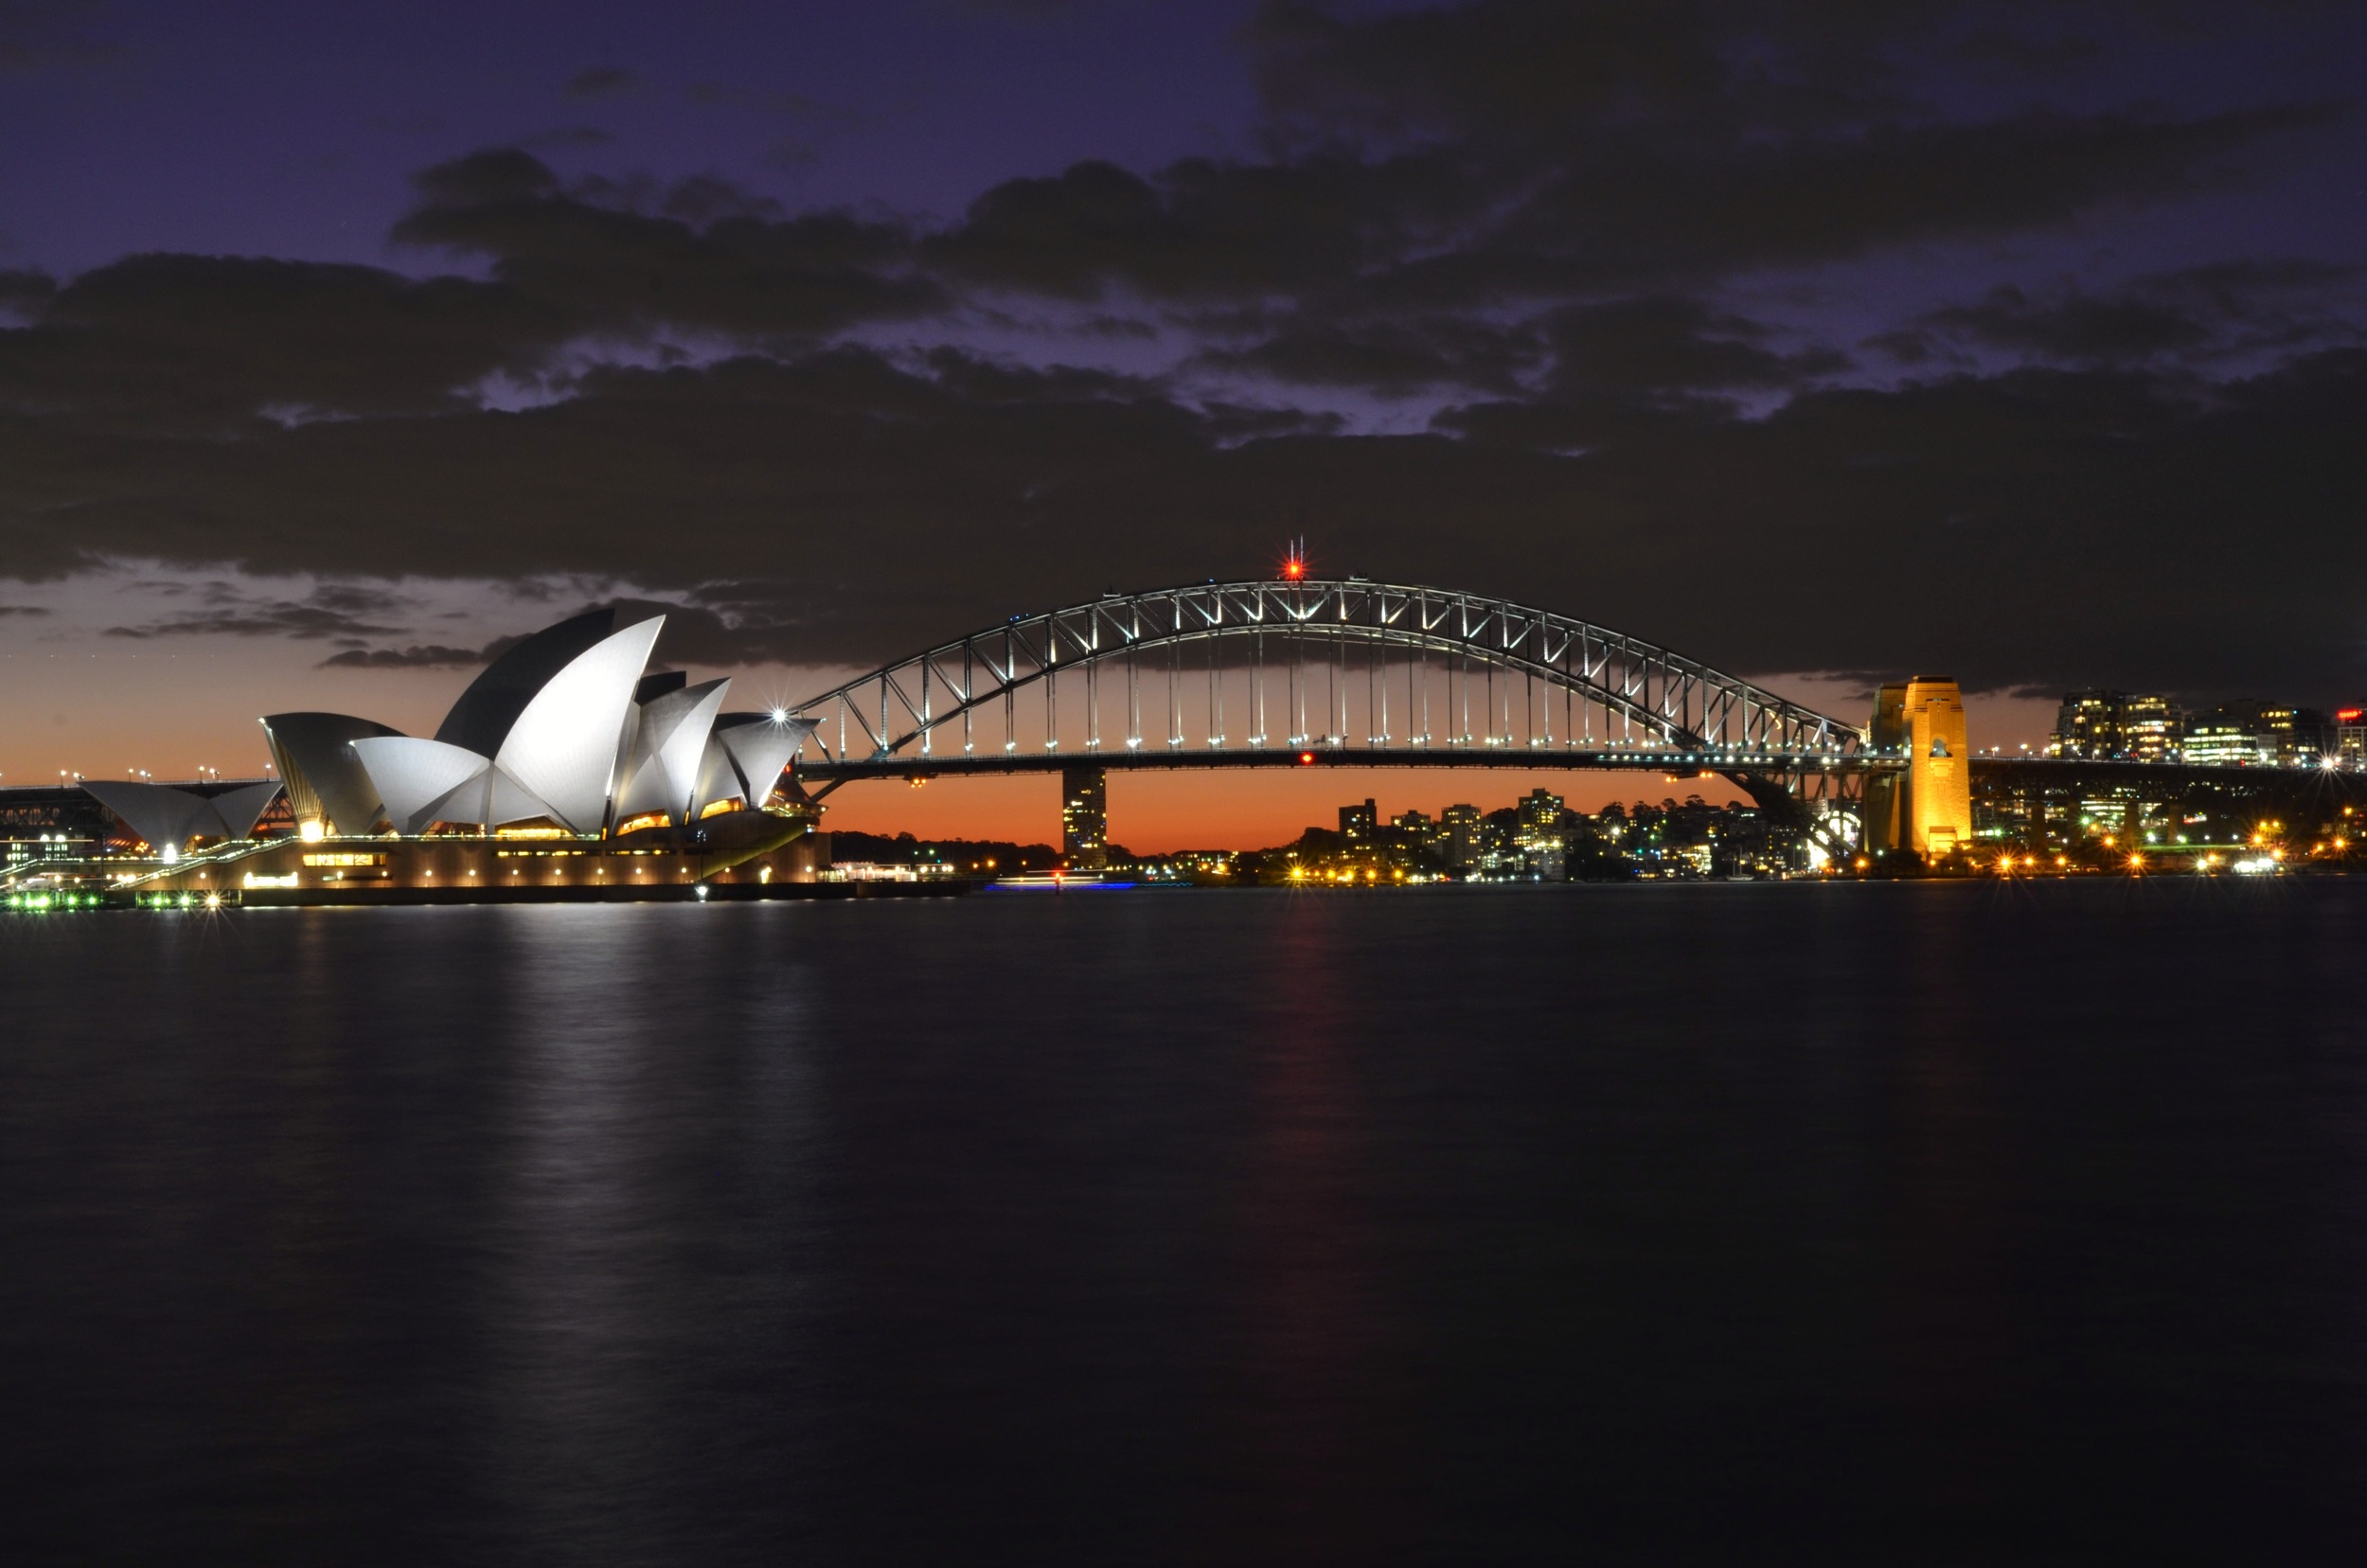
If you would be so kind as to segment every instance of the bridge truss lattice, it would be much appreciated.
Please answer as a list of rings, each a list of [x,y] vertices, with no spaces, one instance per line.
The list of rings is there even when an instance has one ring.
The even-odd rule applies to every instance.
[[[1057,758],[1155,766],[1321,752],[1327,760],[1509,760],[1506,753],[1535,755],[1540,765],[1611,765],[1681,756],[1725,770],[1794,776],[1868,759],[1860,731],[1738,678],[1624,633],[1490,596],[1351,579],[1214,582],[1103,597],[1055,611],[1019,615],[868,673],[797,704],[793,712],[816,722],[799,771],[843,777],[909,766],[968,771],[1043,767]]]

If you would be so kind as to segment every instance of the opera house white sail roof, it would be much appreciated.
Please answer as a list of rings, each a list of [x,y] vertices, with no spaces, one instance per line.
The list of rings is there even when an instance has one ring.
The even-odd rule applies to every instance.
[[[133,829],[150,846],[169,858],[176,855],[194,839],[237,839],[248,836],[281,787],[277,781],[251,785],[209,796],[166,785],[133,781],[84,780],[81,787]]]
[[[436,825],[484,828],[540,821],[577,833],[596,834],[637,820],[685,824],[732,802],[760,808],[812,726],[809,720],[721,711],[729,679],[688,686],[680,674],[644,675],[665,618],[659,615],[617,630],[614,610],[599,610],[543,630],[503,652],[460,695],[432,739],[411,737],[364,719],[323,713],[273,714],[263,721],[294,814],[305,836],[423,832]]]

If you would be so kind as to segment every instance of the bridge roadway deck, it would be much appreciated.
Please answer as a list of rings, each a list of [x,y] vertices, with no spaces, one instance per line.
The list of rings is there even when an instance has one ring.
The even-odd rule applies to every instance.
[[[1293,767],[1362,768],[1424,767],[1488,768],[1531,771],[1632,771],[1691,775],[1726,771],[1760,773],[1818,772],[1844,775],[1903,769],[1906,758],[1833,754],[1661,750],[1500,746],[1365,747],[1319,746],[1203,749],[1144,746],[1133,749],[910,755],[822,761],[799,758],[794,775],[802,784],[838,784],[876,778],[900,779],[1055,773],[1077,767],[1098,767],[1112,772]]]
[[[1907,757],[1884,755],[1500,746],[1364,747],[1316,746],[1217,749],[1149,746],[1130,749],[917,755],[796,761],[795,777],[805,785],[835,785],[867,779],[900,779],[1056,773],[1092,765],[1114,772],[1287,767],[1369,768],[1440,767],[1548,771],[1619,771],[1694,776],[1721,773],[1863,775],[1902,770]],[[2072,790],[2126,787],[2166,789],[2216,786],[2251,791],[2326,779],[2357,791],[2367,775],[2308,767],[2237,766],[1976,755],[1969,762],[1974,782],[2015,789]]]

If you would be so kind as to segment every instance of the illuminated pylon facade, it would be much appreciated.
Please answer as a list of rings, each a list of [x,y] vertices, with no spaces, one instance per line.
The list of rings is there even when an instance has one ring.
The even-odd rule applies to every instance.
[[[1874,850],[1909,849],[1929,859],[1942,858],[1971,843],[1969,756],[1965,715],[1957,681],[1947,676],[1917,676],[1907,682],[1885,685],[1878,692],[1869,737],[1876,752],[1904,752],[1909,764],[1904,773],[1886,773],[1868,777],[1865,802],[1865,845]]]

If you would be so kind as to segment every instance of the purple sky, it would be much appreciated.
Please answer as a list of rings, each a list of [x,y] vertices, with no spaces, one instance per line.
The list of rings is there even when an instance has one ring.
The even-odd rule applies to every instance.
[[[1226,3],[1010,7],[885,3],[860,5],[262,5],[55,8],[52,64],[0,79],[0,138],[27,154],[0,161],[0,260],[69,274],[143,249],[296,257],[436,270],[438,259],[386,242],[417,169],[489,146],[528,146],[565,173],[722,176],[792,205],[872,205],[943,222],[997,180],[1100,156],[1148,169],[1188,152],[1241,150],[1257,104],[1232,35],[1252,7]]]

